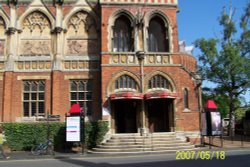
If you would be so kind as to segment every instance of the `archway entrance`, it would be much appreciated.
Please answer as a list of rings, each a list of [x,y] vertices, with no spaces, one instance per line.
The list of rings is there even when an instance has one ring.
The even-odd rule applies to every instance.
[[[172,99],[161,98],[157,99],[150,99],[146,101],[146,104],[148,116],[148,126],[149,130],[151,133],[156,132],[170,132],[172,129],[174,125],[173,124],[173,104],[174,100]]]
[[[134,100],[130,99],[131,100],[125,99],[127,100],[116,100],[112,101],[112,108],[114,113],[115,125],[115,132],[118,133],[137,133],[137,118],[138,108],[140,103],[138,100]]]

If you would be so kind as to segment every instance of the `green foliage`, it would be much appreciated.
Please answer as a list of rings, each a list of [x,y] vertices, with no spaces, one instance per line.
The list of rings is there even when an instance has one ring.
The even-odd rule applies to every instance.
[[[72,143],[66,142],[66,130],[65,123],[60,122],[55,123],[51,122],[53,123],[49,123],[49,128],[47,123],[3,123],[3,128],[4,128],[8,146],[13,150],[19,151],[22,150],[30,150],[34,144],[42,143],[46,141],[48,134],[48,129],[50,138],[54,142],[54,146],[56,150],[61,150],[70,149],[66,147],[72,146]],[[108,122],[97,121],[99,122],[89,122],[85,123],[86,143],[89,149],[97,145],[102,141],[104,136],[108,130]]]
[[[229,109],[230,127],[233,125],[233,119],[234,113],[239,106],[238,103],[240,101],[241,95],[245,93],[250,87],[250,32],[249,28],[250,22],[250,3],[248,3],[244,13],[239,23],[239,27],[236,26],[237,22],[233,20],[234,16],[234,9],[231,7],[229,12],[223,11],[221,16],[219,22],[223,29],[222,37],[218,38],[207,39],[207,40],[203,38],[199,39],[195,42],[196,47],[200,50],[199,58],[200,62],[199,66],[200,72],[205,80],[207,80],[215,84],[216,88],[216,96],[220,98],[226,98],[226,103]]]

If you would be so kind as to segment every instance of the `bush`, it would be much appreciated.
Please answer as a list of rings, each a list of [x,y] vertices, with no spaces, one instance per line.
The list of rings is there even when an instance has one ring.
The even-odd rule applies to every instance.
[[[49,127],[47,123],[3,123],[4,128],[7,141],[7,145],[9,146],[11,150],[21,151],[22,150],[30,150],[32,146],[36,144],[45,142],[47,138],[49,132],[50,139],[52,139],[54,143],[55,150],[63,151],[62,150],[70,149],[73,143],[66,142],[66,130],[65,123],[61,122],[49,122]],[[96,122],[89,122],[85,123],[85,135],[86,143],[88,148],[92,148],[99,144],[103,139],[104,135],[108,132],[108,122],[98,121]]]

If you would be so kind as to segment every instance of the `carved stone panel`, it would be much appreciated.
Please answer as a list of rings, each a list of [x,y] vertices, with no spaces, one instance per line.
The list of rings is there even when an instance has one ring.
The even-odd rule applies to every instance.
[[[65,61],[64,64],[64,69],[67,70],[76,70],[87,69],[94,70],[99,69],[99,62],[97,61]]]
[[[21,43],[21,50],[20,55],[24,56],[41,55],[49,56],[51,52],[51,44],[50,40],[23,40]]]
[[[0,38],[2,38],[5,34],[5,23],[2,17],[0,17]]]
[[[99,49],[99,48],[98,44],[96,40],[68,40],[67,43],[67,55],[82,55],[98,53]]]
[[[5,41],[4,40],[0,40],[0,56],[3,55],[4,55],[4,50],[5,46],[4,48],[5,44]]]
[[[92,17],[86,12],[84,12],[82,11],[75,14],[69,19],[68,24],[68,36],[79,36],[87,38],[90,34],[88,33],[91,33],[91,37],[93,35],[96,33],[93,34],[93,29],[95,29],[95,23]]]
[[[17,69],[20,70],[49,70],[51,67],[51,62],[47,61],[18,61],[20,62],[16,62]]]
[[[37,11],[32,13],[25,18],[23,22],[23,35],[27,36],[28,35],[41,37],[42,36],[50,36],[50,32],[51,26],[49,20],[43,13]]]

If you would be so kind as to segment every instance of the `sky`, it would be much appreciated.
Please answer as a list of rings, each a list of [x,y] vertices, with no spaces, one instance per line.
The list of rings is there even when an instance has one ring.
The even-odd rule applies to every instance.
[[[179,40],[185,40],[186,45],[193,45],[194,41],[200,38],[204,38],[206,39],[220,36],[221,28],[218,20],[224,7],[229,12],[230,5],[230,1],[232,1],[232,5],[235,9],[235,22],[239,21],[241,15],[246,5],[250,0],[178,0],[179,6],[179,12],[177,15],[178,22]],[[247,102],[250,102],[250,91],[245,95]],[[194,50],[193,55],[197,56],[199,50]],[[203,85],[209,85],[209,82],[203,82]]]

